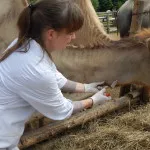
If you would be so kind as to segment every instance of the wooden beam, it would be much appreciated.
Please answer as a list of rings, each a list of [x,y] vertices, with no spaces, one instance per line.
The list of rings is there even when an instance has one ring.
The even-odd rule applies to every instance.
[[[79,125],[81,125],[87,122],[105,115],[109,113],[122,108],[126,106],[129,106],[134,103],[138,101],[139,99],[140,92],[136,91],[135,91],[115,100],[112,100],[108,102],[103,105],[100,105],[77,114],[73,116],[69,119],[62,121],[58,121],[54,123],[47,125],[38,129],[37,130],[26,133],[23,135],[20,141],[19,146],[20,149],[29,147],[30,146],[40,142],[44,140],[49,139],[64,131],[75,127]]]

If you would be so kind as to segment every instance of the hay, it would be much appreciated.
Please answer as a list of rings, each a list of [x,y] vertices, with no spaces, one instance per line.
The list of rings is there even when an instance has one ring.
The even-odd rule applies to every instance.
[[[59,135],[56,137],[48,141],[48,140],[44,142],[31,147],[26,150],[46,150],[50,149],[57,150],[146,150],[150,149],[150,103],[145,106],[141,106],[137,108],[136,109],[136,110],[131,108],[130,112],[128,112],[128,109],[124,109],[121,111],[114,112],[113,114],[109,114],[106,116],[102,118],[95,120],[91,122],[77,127]],[[111,93],[112,97],[118,97],[118,95],[119,87],[116,91],[109,89],[107,90]]]
[[[67,150],[65,149],[72,150],[119,150],[146,150],[150,149],[150,104],[146,105],[148,106],[142,106],[138,109],[124,114],[120,114],[120,115],[113,118],[116,114],[112,115],[112,118],[107,119],[108,117],[101,119],[96,120],[87,124],[83,126],[78,127],[73,130],[67,132],[63,135],[59,135],[59,136],[43,143],[28,149],[37,150],[45,150],[49,149],[58,150]]]

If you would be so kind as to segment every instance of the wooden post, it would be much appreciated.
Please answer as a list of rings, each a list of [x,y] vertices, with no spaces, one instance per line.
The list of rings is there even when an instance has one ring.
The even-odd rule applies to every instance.
[[[144,9],[144,0],[139,0],[139,7],[138,14],[139,12],[138,19],[138,31],[140,31],[141,30],[142,20],[144,14],[142,14]]]
[[[106,14],[107,27],[107,32],[109,35],[110,31],[110,24],[109,15],[110,11],[107,11]]]
[[[142,14],[141,14],[143,10],[144,5],[144,1],[142,0],[134,0],[134,7],[132,15],[132,19],[130,29],[130,35],[134,34],[141,29]]]

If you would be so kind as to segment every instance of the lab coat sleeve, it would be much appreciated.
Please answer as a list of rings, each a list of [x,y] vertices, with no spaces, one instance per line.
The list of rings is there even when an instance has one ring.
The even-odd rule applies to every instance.
[[[59,88],[62,89],[62,87],[66,84],[68,79],[61,73],[58,71],[54,63],[53,65],[53,69],[55,70],[55,74],[57,82]]]
[[[63,86],[67,83],[67,79],[62,75],[62,72],[61,74],[58,70],[55,72],[57,82],[58,84],[58,86],[61,90]]]
[[[39,73],[35,75],[35,74],[30,75],[30,77],[26,76],[22,82],[21,84],[22,86],[20,89],[20,96],[37,110],[41,113],[45,115],[45,116],[54,120],[62,120],[71,116],[73,109],[72,101],[65,98],[61,92],[58,86],[58,85],[55,73],[47,71],[44,72],[40,73]]]

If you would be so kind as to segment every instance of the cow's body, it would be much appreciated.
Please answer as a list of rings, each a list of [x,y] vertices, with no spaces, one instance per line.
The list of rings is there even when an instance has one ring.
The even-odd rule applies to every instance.
[[[115,80],[118,80],[120,84],[126,84],[136,82],[142,83],[146,85],[150,85],[150,54],[148,48],[143,44],[137,42],[133,40],[133,42],[130,38],[129,40],[125,40],[113,42],[103,48],[99,49],[92,49],[88,48],[84,49],[69,49],[59,52],[54,52],[52,56],[53,56],[55,62],[58,67],[58,68],[64,75],[70,79],[77,81],[84,82],[88,82],[101,81],[105,80],[110,83]]]

